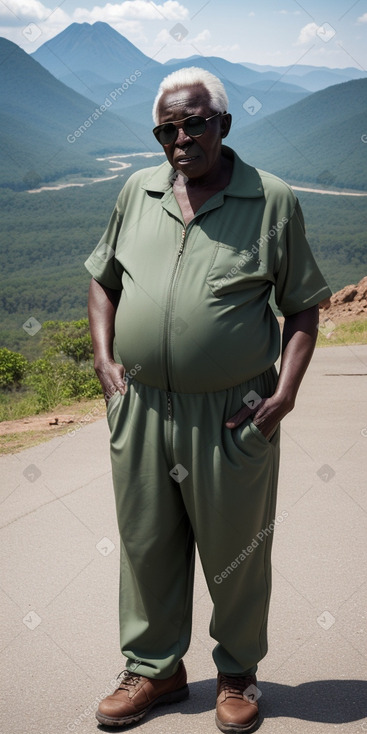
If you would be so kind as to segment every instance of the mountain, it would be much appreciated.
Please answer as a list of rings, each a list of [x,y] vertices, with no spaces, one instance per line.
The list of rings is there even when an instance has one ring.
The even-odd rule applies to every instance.
[[[151,110],[156,92],[161,81],[168,74],[184,66],[200,66],[219,76],[224,82],[229,96],[231,111],[236,114],[237,122],[241,127],[251,124],[253,118],[244,111],[242,104],[251,96],[258,98],[261,104],[259,118],[283,108],[305,97],[309,93],[299,85],[285,83],[281,78],[275,85],[272,77],[218,57],[193,56],[184,60],[176,60],[168,65],[159,63],[141,53],[133,44],[105,23],[98,22],[91,25],[74,23],[38,49],[32,56],[55,76],[76,91],[100,104],[113,89],[124,83],[126,88],[124,94],[119,95],[114,104],[114,111],[119,114],[131,113],[145,124],[150,136],[151,122]],[[137,69],[140,74],[138,83],[130,83]]]
[[[236,131],[236,149],[249,163],[274,173],[292,182],[309,182],[317,185],[326,184],[337,187],[367,190],[367,145],[363,143],[362,136],[366,128],[367,104],[367,79],[359,79],[333,86],[315,93],[287,108],[254,123],[245,130]]]
[[[105,22],[97,22],[93,24],[74,22],[60,33],[42,45],[32,54],[33,58],[46,67],[57,78],[74,69],[83,69],[97,74],[107,79],[118,79],[130,74],[137,68],[143,69],[146,65],[152,68],[160,64],[144,54],[138,48]],[[63,60],[67,58],[67,65]]]
[[[144,54],[123,36],[106,23],[102,22],[90,23],[73,23],[60,33],[38,48],[31,56],[41,64],[58,79],[68,78],[71,83],[73,76],[75,84],[85,83],[85,88],[82,93],[87,95],[92,91],[89,87],[93,82],[92,75],[96,75],[106,81],[112,81],[120,84],[132,75],[137,68],[144,77],[146,69],[160,68],[160,64]]]
[[[287,67],[280,67],[242,62],[246,68],[261,72],[274,79],[280,78],[288,83],[300,86],[309,91],[318,91],[327,87],[356,79],[366,78],[366,71],[358,69],[354,67],[340,68],[318,67],[307,65],[295,65]]]
[[[2,71],[0,82],[0,92],[6,103],[0,112],[1,138],[2,143],[0,185],[12,188],[26,188],[38,181],[48,181],[69,173],[81,172],[86,175],[97,175],[106,171],[101,163],[96,161],[96,156],[104,152],[117,153],[146,150],[145,139],[145,128],[138,122],[132,123],[114,115],[109,109],[102,111],[94,103],[78,94],[56,79],[37,62],[15,44],[5,39],[0,39],[0,63]]]

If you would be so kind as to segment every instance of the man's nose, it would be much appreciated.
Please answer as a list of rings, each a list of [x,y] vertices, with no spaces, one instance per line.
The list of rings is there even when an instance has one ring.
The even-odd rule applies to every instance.
[[[186,133],[182,127],[178,128],[178,135],[175,143],[181,146],[188,143],[192,142],[192,138]]]

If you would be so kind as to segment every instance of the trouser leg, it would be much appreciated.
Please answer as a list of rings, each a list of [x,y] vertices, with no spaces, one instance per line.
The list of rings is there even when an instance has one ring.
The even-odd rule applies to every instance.
[[[271,586],[271,569],[270,558],[274,524],[279,457],[279,430],[269,442],[248,419],[238,428],[230,431],[223,423],[243,405],[242,399],[249,390],[255,390],[262,398],[274,394],[276,375],[271,371],[245,384],[222,392],[198,396],[175,396],[176,431],[174,444],[176,460],[188,469],[189,473],[180,486],[191,522],[214,607],[210,628],[211,635],[218,643],[213,652],[214,661],[221,672],[231,674],[242,674],[250,670],[255,672],[257,663],[267,653],[267,623]],[[184,428],[189,422],[188,409],[196,414],[190,418],[196,428],[189,439]]]
[[[192,597],[194,564],[194,546],[192,530],[181,495],[179,486],[169,475],[172,465],[167,448],[171,427],[166,420],[165,393],[140,385],[130,385],[127,395],[114,397],[108,409],[108,419],[111,431],[111,456],[114,488],[121,544],[120,599],[120,634],[121,650],[127,658],[127,668],[151,678],[167,678],[175,673],[178,663],[188,648],[191,632]]]

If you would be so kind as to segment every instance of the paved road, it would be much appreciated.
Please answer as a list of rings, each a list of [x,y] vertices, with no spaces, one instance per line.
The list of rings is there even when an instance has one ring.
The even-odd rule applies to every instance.
[[[277,514],[287,513],[275,532],[273,560],[273,592],[270,619],[270,650],[258,669],[263,717],[262,734],[367,733],[367,673],[365,543],[367,524],[366,471],[367,429],[366,390],[367,346],[318,349],[302,386],[295,411],[283,421],[283,458]],[[118,648],[117,586],[118,582],[118,539],[108,455],[108,432],[104,419],[81,430],[0,460],[2,476],[0,545],[4,562],[1,584],[2,632],[1,659],[2,732],[36,734],[96,733],[95,702],[113,687],[113,678],[124,667]],[[192,644],[185,659],[191,684],[191,698],[184,703],[158,709],[132,730],[152,734],[208,734],[217,731],[213,718],[215,671],[211,656],[213,643],[208,634],[211,604],[200,567],[197,571]]]

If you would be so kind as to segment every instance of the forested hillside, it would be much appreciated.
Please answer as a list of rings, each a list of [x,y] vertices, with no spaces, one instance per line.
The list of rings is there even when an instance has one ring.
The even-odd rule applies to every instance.
[[[118,193],[128,175],[112,181],[89,186],[35,194],[0,191],[0,203],[3,213],[1,256],[1,269],[3,276],[0,303],[1,330],[0,335],[2,345],[34,357],[37,352],[37,334],[31,337],[21,326],[32,316],[40,322],[51,319],[70,320],[85,317],[89,276],[82,263],[99,240],[106,226]],[[365,198],[332,196],[299,192],[299,197],[305,214],[308,237],[320,266],[334,291],[350,283],[358,282],[366,273],[366,245],[367,215]],[[157,163],[150,159],[135,164],[129,171]]]
[[[115,115],[109,109],[101,107],[78,94],[56,79],[38,63],[15,44],[5,39],[0,39],[0,95],[6,102],[0,113],[1,138],[0,177],[0,186],[21,190],[36,186],[41,182],[51,181],[70,173],[80,173],[85,176],[97,176],[105,173],[105,166],[96,160],[97,156],[106,153],[118,153],[148,150],[149,146],[145,145],[145,130],[138,120],[133,123]]]
[[[245,130],[236,131],[236,148],[251,164],[274,172],[279,176],[288,180],[326,184],[337,187],[367,190],[367,145],[365,141],[367,110],[367,79],[360,79],[327,88],[312,95],[292,106],[268,116]]]

